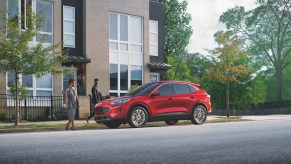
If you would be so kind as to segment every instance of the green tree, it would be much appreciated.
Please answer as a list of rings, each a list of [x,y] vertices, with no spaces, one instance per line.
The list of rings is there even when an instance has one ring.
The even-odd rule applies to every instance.
[[[240,83],[239,77],[240,78],[241,78],[246,75],[248,75],[251,71],[251,70],[247,65],[243,65],[240,61],[245,60],[248,54],[241,47],[242,43],[238,38],[234,36],[230,36],[230,35],[222,31],[218,31],[215,35],[214,34],[216,43],[220,46],[214,49],[209,51],[210,53],[214,55],[214,64],[210,66],[207,72],[207,77],[210,79],[214,79],[219,81],[222,83],[226,84],[226,97],[227,113],[227,117],[229,117],[229,101],[230,83]]]
[[[194,54],[189,54],[188,58],[186,60],[187,66],[190,72],[190,77],[192,82],[198,83],[202,84],[204,82],[203,79],[204,75],[206,72],[208,68],[209,64],[211,64],[211,60],[201,54],[197,53],[192,53]]]
[[[166,75],[168,79],[173,79],[182,80],[186,76],[187,78],[187,69],[185,63],[185,59],[188,55],[185,50],[189,43],[192,33],[192,29],[190,25],[191,15],[187,12],[187,8],[188,2],[185,0],[181,1],[177,0],[154,0],[163,3],[165,12],[164,27],[164,53],[166,57],[167,63],[171,65],[172,69],[167,72]]]
[[[52,44],[44,46],[43,43],[46,39],[45,36],[41,42],[34,46],[30,46],[29,43],[34,37],[38,35],[40,30],[43,26],[43,20],[45,19],[42,14],[36,15],[30,9],[26,18],[27,29],[23,30],[20,27],[19,21],[20,22],[25,20],[17,15],[3,18],[4,22],[8,22],[3,26],[1,26],[0,39],[0,72],[11,72],[15,76],[15,80],[14,85],[15,86],[13,95],[15,95],[16,118],[15,125],[18,125],[19,121],[19,99],[20,89],[18,89],[23,87],[19,83],[19,74],[33,74],[37,77],[40,77],[49,73],[58,74],[56,73],[61,73],[61,63],[66,61],[67,57],[63,52],[59,44]],[[28,5],[27,7],[29,10],[30,8]]]
[[[249,11],[245,11],[244,7],[237,7],[230,9],[221,15],[220,21],[226,24],[228,30],[234,34],[238,35],[248,43],[248,47],[251,51],[254,60],[260,62],[265,66],[273,68],[275,73],[276,87],[276,97],[279,102],[283,99],[283,72],[291,63],[291,0],[257,0],[258,7],[255,8]]]

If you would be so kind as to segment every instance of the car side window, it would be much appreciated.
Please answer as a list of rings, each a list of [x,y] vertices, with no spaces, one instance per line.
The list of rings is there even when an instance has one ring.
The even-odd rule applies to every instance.
[[[191,85],[188,85],[190,89],[190,91],[191,93],[196,92],[199,90],[195,87]]]
[[[176,92],[174,93],[179,94],[189,94],[190,92],[190,90],[187,84],[182,84],[176,83],[175,86],[175,90]]]
[[[165,85],[161,85],[156,91],[159,91],[161,96],[168,95],[174,94],[173,93],[171,84],[163,84]]]

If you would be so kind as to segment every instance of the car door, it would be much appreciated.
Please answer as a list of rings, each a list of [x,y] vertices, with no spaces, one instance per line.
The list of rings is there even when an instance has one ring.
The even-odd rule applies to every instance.
[[[163,113],[166,113],[173,112],[173,111],[175,108],[172,103],[173,89],[171,84],[169,83],[165,83],[167,84],[162,84],[154,91],[156,92],[160,92],[160,95],[156,96],[151,96],[150,100],[149,105],[152,111],[152,114],[155,115]]]
[[[184,112],[186,113],[192,109],[195,103],[195,98],[193,94],[191,94],[190,88],[188,84],[184,83],[174,83],[174,94],[172,97],[172,104],[175,108],[175,112]]]

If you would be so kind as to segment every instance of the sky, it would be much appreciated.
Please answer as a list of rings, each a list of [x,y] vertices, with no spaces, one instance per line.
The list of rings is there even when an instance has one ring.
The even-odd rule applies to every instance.
[[[214,33],[220,30],[225,30],[225,25],[219,22],[219,18],[227,9],[232,8],[236,6],[244,6],[248,10],[252,9],[256,7],[255,0],[188,0],[188,5],[187,12],[191,15],[192,19],[191,24],[193,31],[188,48],[188,52],[193,53],[198,52],[206,56],[209,53],[204,49],[212,49],[217,46],[214,41],[214,36],[213,38]]]

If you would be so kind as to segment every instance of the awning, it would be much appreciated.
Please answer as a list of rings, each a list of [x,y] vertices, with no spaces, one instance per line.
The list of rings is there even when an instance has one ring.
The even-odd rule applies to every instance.
[[[75,63],[91,63],[91,59],[81,56],[73,56],[69,55],[68,58],[68,62]]]
[[[149,64],[148,62],[148,67],[151,69],[155,69],[166,70],[171,68],[171,65],[165,63],[155,62],[150,62]]]

